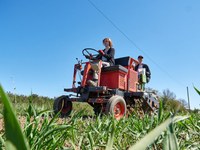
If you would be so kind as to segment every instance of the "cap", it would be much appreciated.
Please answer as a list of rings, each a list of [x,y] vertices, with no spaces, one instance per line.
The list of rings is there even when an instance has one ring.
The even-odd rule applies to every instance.
[[[143,60],[143,56],[139,55],[138,58],[142,58]]]

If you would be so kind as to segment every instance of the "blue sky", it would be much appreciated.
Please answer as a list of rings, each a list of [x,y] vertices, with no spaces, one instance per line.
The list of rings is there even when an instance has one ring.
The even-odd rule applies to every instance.
[[[91,47],[97,49],[103,49],[102,38],[109,37],[112,39],[116,53],[115,58],[119,57],[130,56],[136,59],[139,54],[144,55],[144,63],[148,64],[152,73],[152,78],[148,86],[161,91],[168,88],[176,94],[177,98],[182,98],[187,100],[186,89],[188,85],[190,92],[191,107],[200,108],[200,98],[193,89],[193,84],[200,89],[200,70],[199,72],[200,62],[199,58],[200,54],[200,0],[170,0],[166,1],[152,0],[128,0],[124,1],[118,0],[91,0],[127,37],[137,45],[137,47],[132,43],[90,4],[88,0],[63,0],[57,1],[53,0],[31,1],[6,1],[0,0],[0,82],[4,86],[5,90],[13,92],[13,88],[16,87],[16,93],[28,95],[32,92],[44,96],[54,97],[65,94],[62,88],[71,87],[73,68],[73,64],[76,63],[76,57],[85,60],[81,52],[85,47]]]

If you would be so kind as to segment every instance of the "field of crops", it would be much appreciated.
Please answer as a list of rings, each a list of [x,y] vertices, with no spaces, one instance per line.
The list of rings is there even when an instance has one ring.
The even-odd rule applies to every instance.
[[[96,149],[136,149],[134,150],[143,149],[169,149],[173,150],[180,149],[200,149],[200,117],[199,113],[177,114],[169,112],[164,112],[161,106],[157,114],[151,116],[147,115],[141,118],[134,114],[130,115],[128,118],[124,118],[118,121],[110,116],[97,116],[91,115],[88,117],[84,116],[86,110],[74,111],[70,117],[63,119],[52,115],[52,111],[48,110],[36,109],[33,103],[29,103],[23,116],[16,115],[15,111],[11,103],[0,86],[0,97],[4,105],[4,109],[3,113],[4,121],[1,119],[0,124],[4,125],[4,128],[0,129],[0,149],[36,149]]]

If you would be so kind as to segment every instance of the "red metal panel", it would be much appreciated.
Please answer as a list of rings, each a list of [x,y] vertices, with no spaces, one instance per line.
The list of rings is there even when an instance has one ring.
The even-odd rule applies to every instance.
[[[132,69],[129,70],[128,81],[128,91],[134,92],[137,91],[137,87],[138,77],[138,73]]]
[[[119,89],[126,90],[127,84],[126,84],[127,82],[126,81],[127,77],[126,79],[127,74],[125,72],[118,70],[114,71],[104,72],[101,73],[101,80],[100,85],[103,86],[107,86],[109,88],[114,89],[118,88]]]
[[[83,88],[86,84],[86,82],[90,76],[89,71],[91,68],[90,62],[86,62],[85,68],[84,69],[84,73],[81,85]]]

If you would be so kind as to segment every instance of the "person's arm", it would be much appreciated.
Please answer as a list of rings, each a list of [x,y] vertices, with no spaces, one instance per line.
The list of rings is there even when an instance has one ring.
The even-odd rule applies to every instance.
[[[108,59],[114,58],[115,53],[115,49],[113,48],[111,48],[109,53],[107,54],[102,55]]]
[[[136,70],[134,71],[138,71],[138,68],[139,64],[137,64],[134,69]]]
[[[148,66],[148,65],[145,64],[146,72],[147,77],[151,77],[151,72]]]

